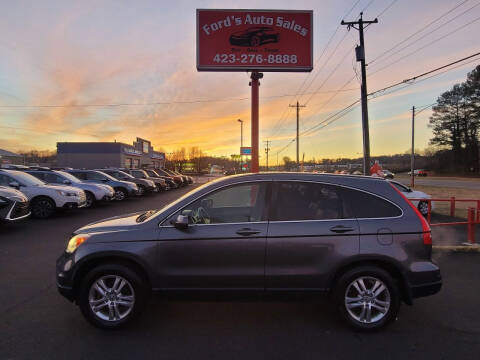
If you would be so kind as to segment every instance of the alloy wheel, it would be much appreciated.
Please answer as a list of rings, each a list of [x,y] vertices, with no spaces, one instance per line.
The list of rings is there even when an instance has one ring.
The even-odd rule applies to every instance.
[[[418,208],[421,214],[425,216],[428,214],[428,203],[425,201],[420,201],[418,205]]]
[[[32,209],[35,215],[36,216],[40,218],[45,218],[50,216],[53,211],[53,207],[54,207],[50,200],[45,199],[41,199],[36,201]]]
[[[92,207],[93,204],[95,200],[93,195],[89,193],[86,193],[86,203],[85,208],[89,208]]]
[[[93,314],[100,319],[107,321],[118,321],[123,319],[130,314],[135,304],[135,292],[130,282],[121,276],[117,275],[104,275],[92,283],[89,292],[88,301]]]
[[[115,190],[115,200],[120,201],[125,199],[125,192],[123,190],[119,189],[120,190]]]
[[[352,281],[346,289],[344,303],[348,314],[354,319],[359,322],[367,324],[376,323],[385,317],[389,310],[391,305],[391,298],[389,289],[382,280],[372,276],[362,276]]]

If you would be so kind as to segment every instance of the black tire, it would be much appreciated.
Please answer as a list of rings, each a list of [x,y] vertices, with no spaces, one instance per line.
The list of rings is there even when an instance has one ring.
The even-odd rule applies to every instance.
[[[94,206],[96,199],[93,193],[89,192],[90,191],[85,191],[86,197],[86,204],[84,208],[90,208]]]
[[[38,197],[34,199],[31,203],[31,208],[32,216],[38,218],[44,219],[49,217],[52,216],[56,209],[56,207],[55,202],[51,199],[47,197]]]
[[[341,315],[350,326],[363,331],[373,331],[378,330],[394,320],[397,316],[400,304],[400,294],[397,285],[389,273],[381,268],[374,266],[362,266],[352,269],[341,275],[335,284],[334,299],[337,307]],[[355,300],[355,305],[352,301],[350,304],[361,310],[353,308],[348,310],[346,305],[347,297],[352,290],[356,291],[352,284],[359,279],[370,281],[373,285],[374,280],[380,280],[386,288],[381,295],[386,296],[388,289],[389,301],[388,311],[382,313],[372,306],[378,305],[369,305],[365,305],[365,299]],[[361,314],[363,310],[368,308],[373,309],[372,314],[378,312],[378,316],[382,316],[377,320],[372,319],[369,323],[367,319],[360,321],[351,314],[359,310]],[[382,300],[387,303],[386,299]]]
[[[125,189],[121,188],[115,188],[114,191],[115,191],[114,195],[114,199],[117,201],[122,201],[126,199],[128,195],[127,191]]]
[[[97,327],[105,329],[116,329],[124,327],[138,317],[143,309],[147,300],[148,294],[148,288],[144,279],[135,271],[129,267],[124,265],[112,263],[98,266],[93,269],[85,275],[80,284],[79,294],[78,292],[77,302],[84,317],[92,324]],[[120,319],[106,320],[101,318],[95,314],[90,305],[89,297],[92,290],[92,286],[98,280],[109,276],[114,277],[120,277],[127,280],[133,291],[133,297],[134,299],[133,306],[126,316]],[[110,305],[104,305],[109,309]]]

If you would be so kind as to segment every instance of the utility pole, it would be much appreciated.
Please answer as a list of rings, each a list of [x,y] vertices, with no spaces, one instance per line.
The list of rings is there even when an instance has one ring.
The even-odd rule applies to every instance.
[[[412,136],[411,143],[412,141],[411,147],[412,145],[411,154],[411,186],[414,187],[414,171],[415,163],[414,144],[414,137],[415,117],[415,106],[413,106],[412,109]]]
[[[301,107],[306,107],[306,105],[299,105],[299,104],[298,100],[297,103],[294,105],[289,105],[289,107],[296,107],[296,156],[297,168],[297,172],[299,169],[299,124],[299,111]]]
[[[268,140],[267,140],[263,142],[267,143],[266,144],[265,152],[266,154],[266,170],[268,173],[269,169],[269,153],[270,149],[269,144],[272,142]]]
[[[363,12],[360,12],[360,20],[352,22],[346,22],[342,20],[341,25],[347,25],[348,31],[352,27],[359,31],[360,45],[355,48],[357,62],[361,62],[361,71],[362,77],[361,94],[362,116],[363,143],[364,160],[363,158],[364,175],[367,175],[370,167],[370,151],[369,130],[368,115],[367,92],[366,70],[364,38],[364,24],[368,25],[374,23],[378,23],[378,19],[376,18],[372,21],[363,21]],[[354,26],[358,24],[358,28]]]

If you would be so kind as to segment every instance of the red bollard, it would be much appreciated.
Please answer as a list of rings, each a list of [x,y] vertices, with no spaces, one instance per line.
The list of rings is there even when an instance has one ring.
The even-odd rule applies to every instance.
[[[453,217],[455,216],[455,197],[451,197],[450,200],[450,216]]]
[[[475,209],[473,208],[468,208],[468,234],[467,236],[468,242],[473,243],[471,244],[475,243]]]
[[[476,211],[477,211],[476,223],[480,223],[480,200],[477,200],[477,207]]]

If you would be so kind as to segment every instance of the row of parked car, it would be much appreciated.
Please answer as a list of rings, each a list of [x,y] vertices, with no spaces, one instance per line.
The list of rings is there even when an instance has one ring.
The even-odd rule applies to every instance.
[[[90,170],[66,168],[53,169],[41,167],[13,166],[11,165],[7,168],[0,168],[0,220],[14,221],[22,219],[31,215],[38,218],[48,218],[60,209],[90,208],[99,202],[122,201],[129,197],[167,191],[194,183],[192,178],[174,171],[163,169],[143,169],[109,168]]]

